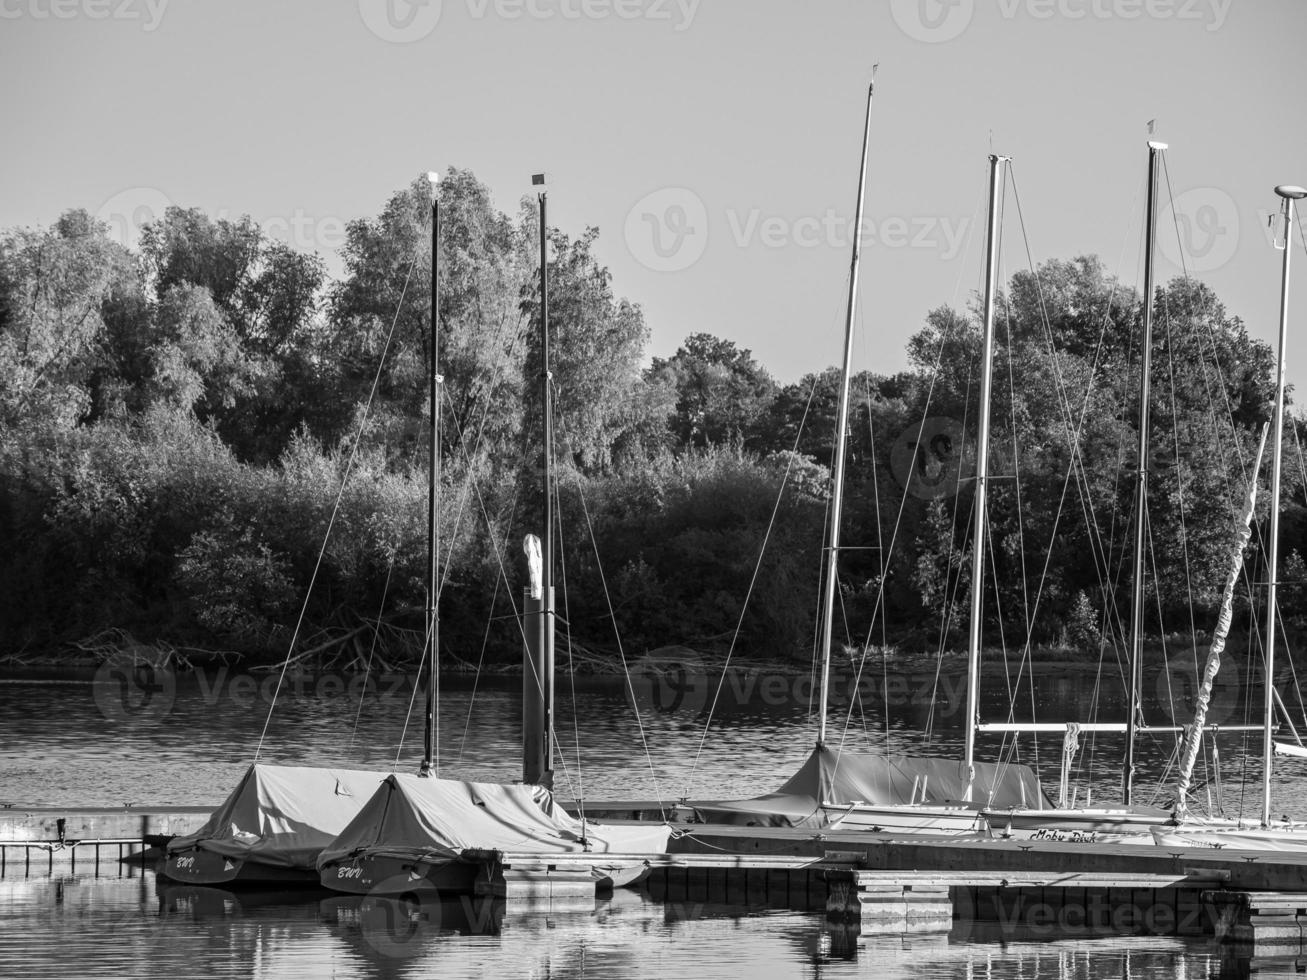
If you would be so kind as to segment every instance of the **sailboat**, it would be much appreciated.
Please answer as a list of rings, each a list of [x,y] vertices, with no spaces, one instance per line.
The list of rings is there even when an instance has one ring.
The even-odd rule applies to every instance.
[[[832,644],[837,590],[844,477],[861,238],[855,233],[852,254],[826,554],[823,603],[817,745],[799,771],[775,792],[756,799],[693,804],[697,819],[712,822],[837,827],[841,829],[955,834],[987,832],[988,827],[978,800],[992,806],[1038,809],[1049,804],[1034,772],[1027,765],[978,763],[974,759],[975,688],[979,650],[978,589],[973,597],[972,646],[969,656],[967,744],[965,760],[875,755],[843,751],[828,744],[827,726]],[[976,510],[976,563],[981,568],[982,557],[988,405],[997,260],[996,255],[997,190],[1005,157],[991,156],[985,328],[986,338]],[[854,229],[862,228],[875,71],[868,89]]]
[[[576,857],[570,865],[588,867],[596,882],[615,886],[629,884],[648,871],[643,855],[665,852],[671,828],[664,824],[602,825],[586,818],[574,819],[557,804],[552,794],[553,662],[554,611],[552,578],[551,435],[546,191],[539,193],[541,304],[541,387],[544,445],[544,540],[527,536],[531,583],[526,600],[526,660],[523,685],[524,782],[512,784],[461,781],[437,777],[434,757],[434,682],[429,682],[425,756],[420,775],[390,774],[320,855],[316,869],[321,884],[336,891],[357,894],[402,894],[424,885],[446,892],[471,890],[482,867],[505,853]],[[432,455],[438,457],[439,352],[437,274],[440,202],[432,195]],[[434,551],[431,558],[430,627],[433,655],[437,647],[438,599]],[[430,504],[433,525],[428,539],[434,543],[437,481],[433,474]],[[428,678],[435,675],[434,655]],[[543,185],[543,174],[532,179]]]
[[[1169,847],[1202,846],[1252,850],[1307,851],[1307,825],[1271,820],[1271,780],[1275,756],[1307,758],[1307,750],[1301,745],[1275,741],[1275,705],[1274,670],[1276,635],[1278,627],[1277,589],[1278,585],[1279,514],[1285,384],[1285,355],[1288,327],[1289,274],[1296,201],[1307,196],[1307,189],[1294,185],[1278,185],[1274,192],[1281,198],[1284,235],[1282,266],[1277,380],[1274,405],[1268,558],[1267,619],[1265,646],[1265,687],[1263,721],[1263,766],[1261,818],[1259,827],[1217,828],[1182,820],[1173,828],[1156,828],[1152,834],[1157,843]],[[1195,710],[1194,728],[1199,727],[1206,704],[1205,692],[1209,691],[1220,662],[1209,662]],[[1189,769],[1182,767],[1177,793],[1178,809],[1183,817],[1184,792]]]
[[[338,836],[389,777],[387,772],[268,765],[252,763],[236,788],[197,832],[172,839],[167,846],[161,873],[171,880],[192,884],[318,882],[317,862],[324,848]],[[437,499],[440,459],[437,444],[440,405],[438,364],[433,355],[429,396],[432,415],[428,505],[428,592],[426,628],[430,659],[426,689],[423,773],[431,772],[435,732],[434,674],[439,642],[435,601],[438,542]],[[432,195],[432,320],[434,332],[437,289],[436,247],[439,235],[437,188],[438,174],[428,174]]]

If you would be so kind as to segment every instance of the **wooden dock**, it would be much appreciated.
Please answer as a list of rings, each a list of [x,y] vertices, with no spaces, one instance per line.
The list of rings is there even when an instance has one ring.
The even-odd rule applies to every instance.
[[[1112,934],[1213,935],[1229,943],[1295,944],[1307,954],[1307,854],[1157,846],[973,839],[847,831],[679,824],[666,854],[603,855],[604,861],[637,867],[640,888],[655,901],[689,907],[778,908],[821,913],[861,934],[957,931],[956,923],[971,923],[1021,937]],[[37,808],[0,809],[0,875],[31,877],[62,871],[97,874],[123,860],[137,859],[173,835],[195,831],[212,811],[205,807]],[[554,855],[508,853],[488,861],[476,884],[477,894],[505,899],[516,910],[586,908],[595,898],[594,854]],[[586,804],[586,813],[646,820],[659,817],[643,801]]]

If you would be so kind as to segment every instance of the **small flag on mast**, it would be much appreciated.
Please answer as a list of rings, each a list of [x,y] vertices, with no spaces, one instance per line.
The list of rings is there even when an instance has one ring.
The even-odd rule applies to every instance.
[[[1155,129],[1156,119],[1150,119],[1147,124],[1147,131],[1150,136],[1155,134]]]
[[[543,173],[532,175],[532,186],[540,186],[545,184],[546,180],[546,175]]]

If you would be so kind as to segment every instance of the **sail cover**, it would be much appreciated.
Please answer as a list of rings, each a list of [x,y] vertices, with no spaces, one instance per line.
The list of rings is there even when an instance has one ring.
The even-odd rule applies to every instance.
[[[247,859],[278,867],[313,869],[319,853],[350,822],[387,776],[383,772],[252,764],[237,787],[197,832],[171,840],[167,848],[169,855],[197,847],[226,856]]]
[[[664,824],[621,825],[582,823],[561,810],[548,790],[534,785],[472,782],[396,774],[388,776],[369,801],[321,854],[317,867],[361,854],[404,859],[454,859],[467,850],[495,850],[507,852],[611,852],[627,854],[665,853],[670,829]]]
[[[754,799],[696,803],[692,806],[698,818],[706,822],[767,826],[817,827],[826,823],[821,803],[846,804],[859,802],[876,805],[959,804],[966,788],[966,771],[958,760],[836,752],[828,747],[817,747],[804,764],[779,790]],[[992,808],[1017,807],[1042,810],[1052,805],[1041,789],[1037,775],[1028,766],[976,763],[973,797],[977,805]]]

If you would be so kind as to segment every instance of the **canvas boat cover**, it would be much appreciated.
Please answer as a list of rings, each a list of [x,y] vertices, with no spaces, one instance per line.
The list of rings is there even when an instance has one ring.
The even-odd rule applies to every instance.
[[[670,829],[665,824],[612,825],[574,819],[559,806],[546,788],[531,785],[472,782],[398,774],[389,776],[338,837],[323,850],[317,866],[363,854],[404,859],[455,859],[467,850],[495,850],[507,852],[606,852],[628,854],[665,853]]]
[[[821,803],[845,805],[856,802],[877,805],[960,804],[966,785],[966,770],[958,760],[838,752],[828,747],[817,747],[800,769],[776,791],[754,799],[692,803],[697,818],[705,822],[766,826],[816,827],[827,822]],[[1016,807],[1042,809],[1052,805],[1041,789],[1038,778],[1029,766],[976,763],[973,798],[977,808]],[[924,778],[925,794],[920,790]]]
[[[234,858],[251,859],[268,865],[313,870],[319,852],[337,836],[370,798],[386,777],[385,772],[255,764],[250,766],[238,786],[197,832],[171,840],[167,849],[170,855],[200,844],[206,850]]]

